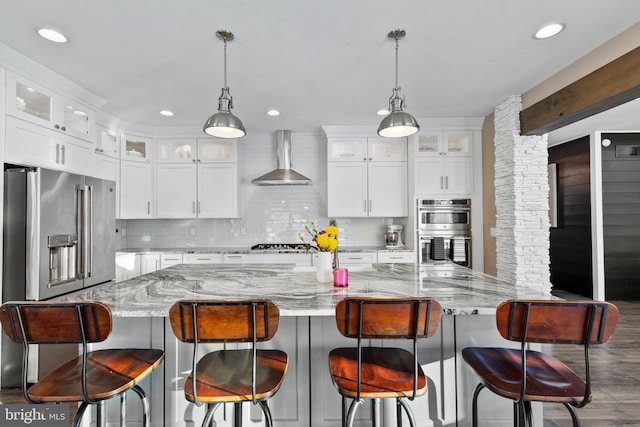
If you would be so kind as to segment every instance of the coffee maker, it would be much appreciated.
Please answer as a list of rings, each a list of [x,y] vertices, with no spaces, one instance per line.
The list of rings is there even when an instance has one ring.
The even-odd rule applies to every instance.
[[[392,224],[387,226],[387,231],[385,234],[385,241],[387,249],[398,249],[404,247],[403,236],[402,238],[403,230],[403,225],[397,224]]]

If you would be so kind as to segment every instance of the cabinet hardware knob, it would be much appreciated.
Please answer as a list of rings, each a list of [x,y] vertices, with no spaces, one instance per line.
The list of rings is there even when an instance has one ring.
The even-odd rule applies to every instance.
[[[61,129],[62,131],[66,131],[66,127],[62,126]]]
[[[56,129],[60,129],[60,126],[57,124],[55,124],[54,127]]]

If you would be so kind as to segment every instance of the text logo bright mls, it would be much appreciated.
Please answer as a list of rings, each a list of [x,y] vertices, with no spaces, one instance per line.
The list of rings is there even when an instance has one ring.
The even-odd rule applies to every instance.
[[[49,427],[68,426],[69,404],[45,405],[32,405],[10,404],[0,405],[0,425],[3,426],[45,426]]]

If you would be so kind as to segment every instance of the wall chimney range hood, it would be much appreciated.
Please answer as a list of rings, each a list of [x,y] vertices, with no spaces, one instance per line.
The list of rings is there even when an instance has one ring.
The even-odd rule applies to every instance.
[[[262,185],[310,185],[312,181],[308,178],[291,169],[291,130],[279,130],[275,132],[277,161],[277,169],[274,170],[251,181],[253,184]]]

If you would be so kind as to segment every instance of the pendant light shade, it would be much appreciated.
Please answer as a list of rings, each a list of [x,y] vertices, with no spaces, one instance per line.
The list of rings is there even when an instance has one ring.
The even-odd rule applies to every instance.
[[[246,135],[246,131],[241,120],[230,111],[233,107],[233,100],[227,85],[227,64],[226,57],[227,41],[231,41],[234,37],[233,33],[223,30],[216,31],[216,36],[224,41],[224,84],[221,95],[218,100],[218,112],[209,117],[203,127],[204,132],[212,136],[222,138],[239,138]]]
[[[395,85],[392,95],[389,100],[389,109],[390,113],[382,120],[378,128],[378,134],[383,137],[403,137],[411,135],[415,133],[419,130],[419,126],[415,118],[410,114],[403,111],[404,105],[404,98],[400,93],[401,88],[398,85],[398,41],[406,35],[405,30],[393,30],[387,36],[395,40]]]

